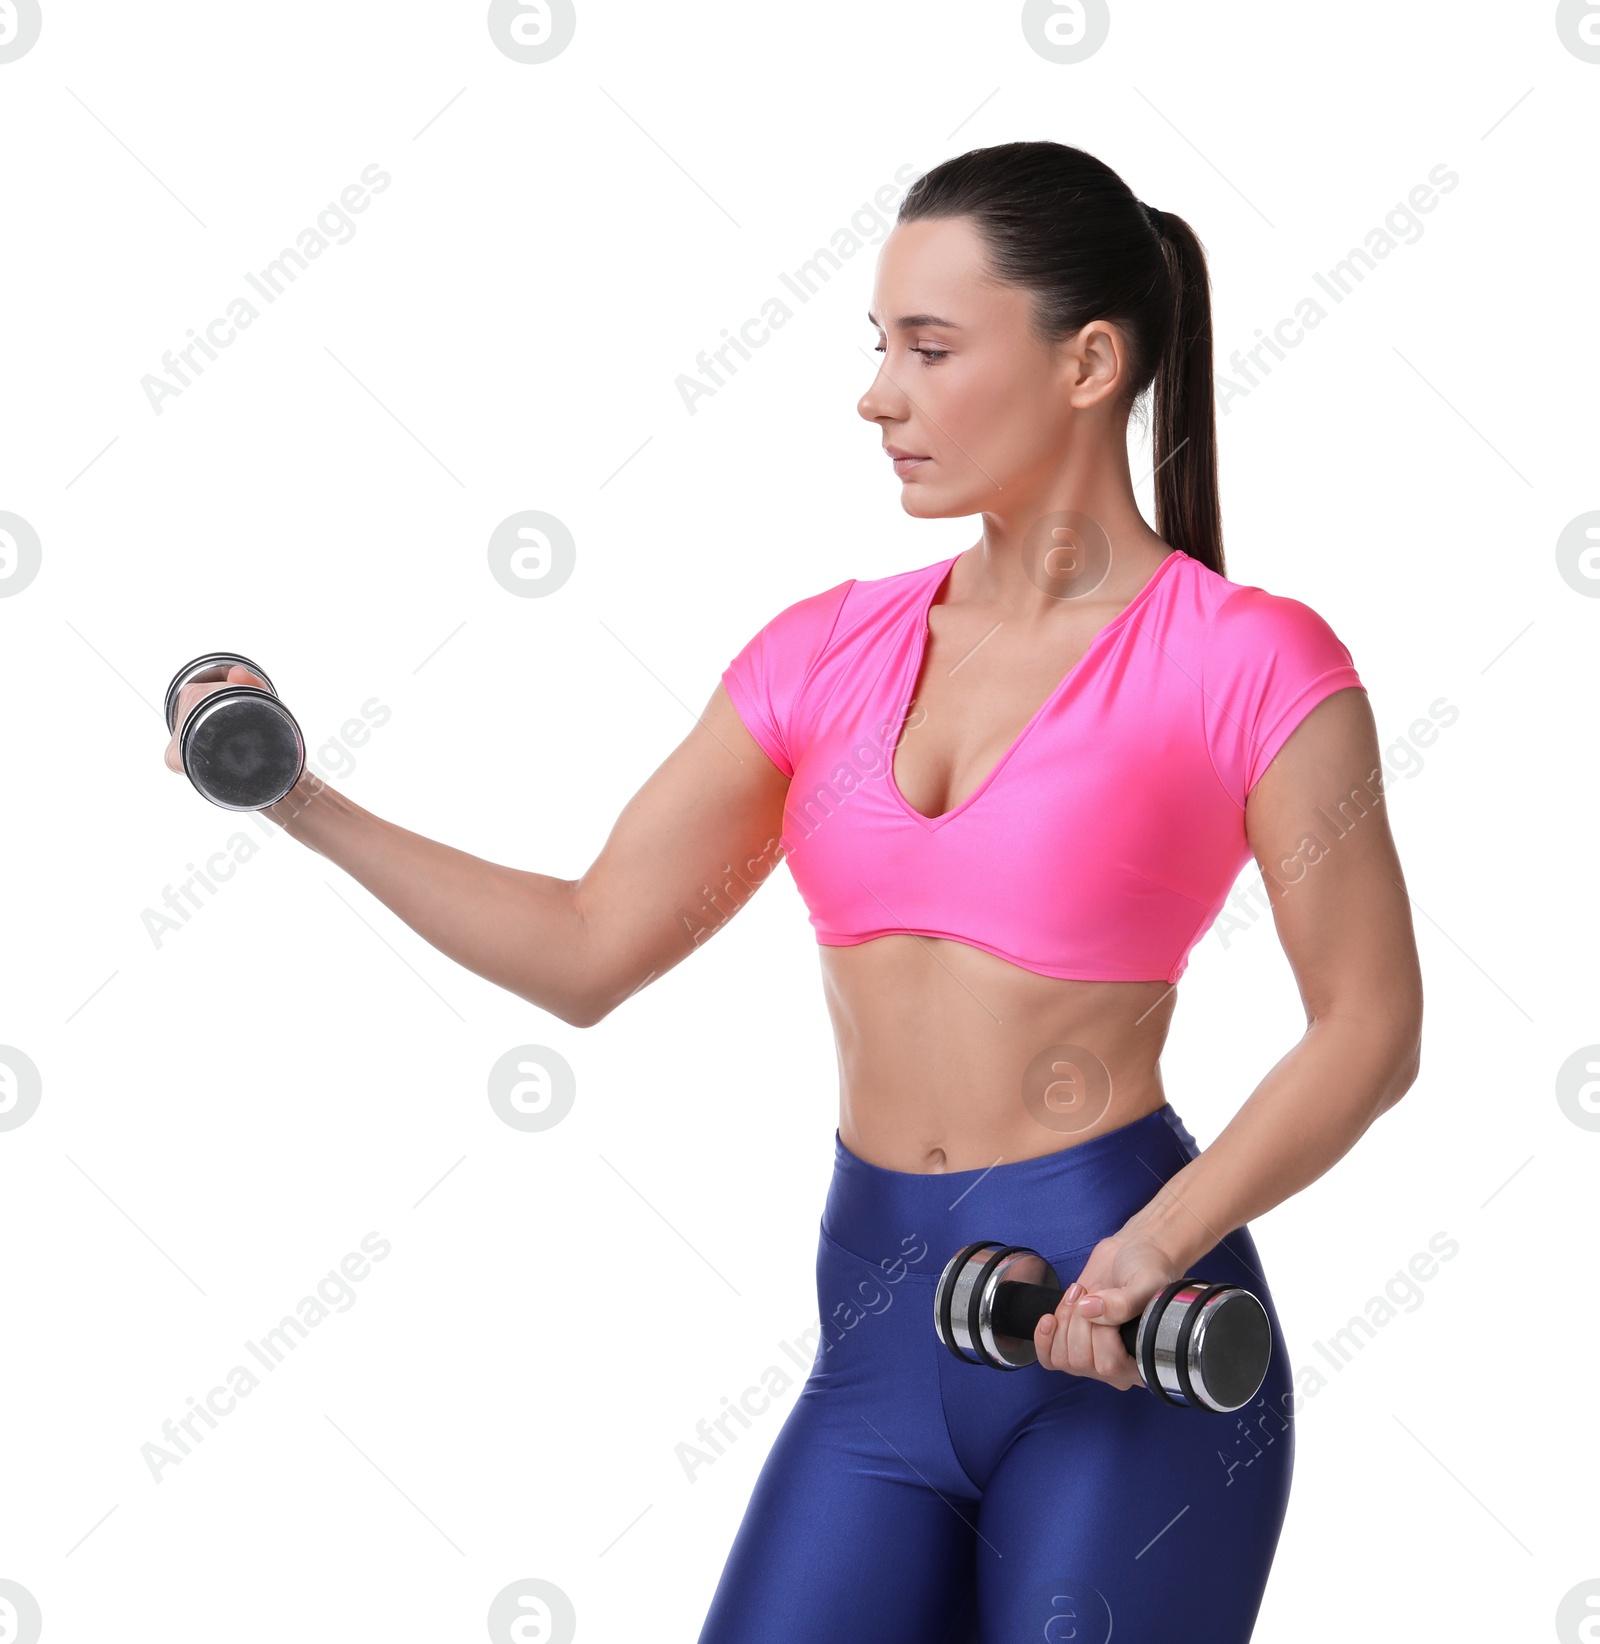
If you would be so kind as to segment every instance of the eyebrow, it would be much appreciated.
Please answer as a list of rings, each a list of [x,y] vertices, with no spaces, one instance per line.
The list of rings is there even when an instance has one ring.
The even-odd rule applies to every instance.
[[[932,314],[918,314],[901,317],[895,321],[896,328],[902,330],[913,329],[924,326],[935,326],[953,329],[964,329],[959,324]],[[880,325],[876,317],[869,309],[867,319],[875,326]]]

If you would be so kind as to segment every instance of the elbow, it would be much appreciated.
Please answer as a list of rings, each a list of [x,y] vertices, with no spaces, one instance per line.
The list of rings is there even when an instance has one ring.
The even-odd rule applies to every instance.
[[[1395,1033],[1395,1047],[1388,1061],[1389,1076],[1384,1085],[1378,1112],[1386,1111],[1395,1105],[1417,1082],[1420,1072],[1421,1044],[1421,1021],[1419,1012],[1404,1023]]]
[[[557,978],[520,975],[514,979],[502,979],[502,985],[518,998],[571,1027],[590,1028],[602,1021],[621,1000],[620,996],[587,973],[574,970]]]
[[[577,920],[562,981],[561,997],[550,1004],[538,1001],[568,1024],[582,1029],[595,1026],[679,961],[683,951],[665,951],[649,932],[641,932],[635,922],[621,922],[593,912],[580,896],[582,881],[573,882],[573,905]]]
[[[1420,972],[1415,972],[1406,993],[1407,1000],[1400,1037],[1402,1049],[1398,1059],[1394,1100],[1398,1101],[1417,1081],[1420,1073],[1424,1006]]]
[[[1353,1074],[1358,1068],[1369,1123],[1398,1103],[1414,1087],[1420,1075],[1422,1024],[1420,1004],[1396,1008],[1392,1001],[1368,998],[1342,1001],[1338,1007],[1310,1013],[1311,1025],[1329,1028],[1345,1042],[1341,1055]]]
[[[585,990],[568,994],[559,999],[529,999],[529,1001],[571,1027],[582,1029],[594,1027],[608,1016],[620,1000],[598,992]]]
[[[1393,1106],[1416,1084],[1420,1071],[1420,1035],[1408,1047],[1391,1080],[1389,1098],[1385,1106]]]
[[[574,922],[567,948],[567,959],[558,996],[530,1000],[573,1028],[588,1029],[603,1021],[628,994],[615,986],[614,963],[609,960],[603,944],[596,940],[598,921],[592,923],[581,895],[583,887],[582,879],[567,882]]]
[[[573,986],[557,1000],[533,1001],[569,1025],[581,1029],[591,1028],[603,1021],[655,975],[641,979],[630,975],[618,977],[607,974],[597,974],[576,978]]]
[[[608,1012],[604,1010],[597,1011],[572,1007],[556,1008],[545,1006],[546,1011],[570,1027],[584,1029],[592,1027],[602,1020]]]
[[[615,1007],[615,1001],[590,1001],[582,1008],[563,1014],[562,1019],[568,1022],[571,1026],[582,1029],[592,1028],[607,1018]]]

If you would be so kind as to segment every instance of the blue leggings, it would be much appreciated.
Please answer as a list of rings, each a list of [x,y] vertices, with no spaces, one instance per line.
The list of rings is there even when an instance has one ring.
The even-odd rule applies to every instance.
[[[1286,1510],[1293,1460],[1290,1363],[1250,1231],[1236,1229],[1190,1269],[1198,1278],[1243,1284],[1262,1300],[1272,1324],[1272,1364],[1257,1399],[1231,1416],[1170,1406],[1140,1386],[1128,1391],[1036,1365],[1009,1372],[961,1362],[936,1339],[932,1300],[938,1274],[956,1249],[984,1237],[1037,1249],[1070,1284],[1099,1239],[1114,1232],[1199,1150],[1170,1103],[1137,1121],[1054,1153],[977,1170],[927,1174],[892,1171],[859,1159],[835,1136],[835,1166],[820,1225],[816,1273],[821,1332],[811,1371],[762,1468],[699,1638],[709,1644],[1110,1644],[1245,1644],[1253,1628]]]

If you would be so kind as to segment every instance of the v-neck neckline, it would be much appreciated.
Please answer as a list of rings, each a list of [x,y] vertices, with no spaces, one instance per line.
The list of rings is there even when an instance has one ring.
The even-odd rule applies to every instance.
[[[971,794],[951,809],[934,816],[925,815],[912,806],[900,790],[893,766],[911,703],[910,695],[922,672],[931,639],[929,615],[941,589],[946,585],[960,553],[947,560],[916,609],[920,618],[920,640],[910,649],[910,672],[902,675],[898,699],[903,705],[886,773],[888,790],[905,813],[927,829],[937,829],[961,815],[986,792],[1038,722],[1051,709],[1107,637],[1124,625],[1164,578],[1172,562],[1188,556],[1181,550],[1172,548],[1121,611],[1097,631],[1081,656],[1063,675]]]

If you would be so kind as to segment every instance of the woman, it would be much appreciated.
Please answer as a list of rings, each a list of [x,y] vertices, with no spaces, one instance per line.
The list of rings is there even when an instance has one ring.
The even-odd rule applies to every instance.
[[[1116,174],[1078,149],[1029,141],[975,151],[940,165],[912,186],[880,255],[870,315],[884,360],[858,411],[879,428],[915,517],[982,516],[981,539],[951,560],[802,597],[772,618],[732,661],[695,728],[627,805],[595,863],[575,882],[497,866],[380,821],[311,776],[271,813],[296,837],[342,866],[445,954],[574,1025],[591,1026],[690,952],[708,927],[684,916],[713,881],[724,913],[785,856],[811,911],[840,1058],[840,1115],[816,1261],[821,1334],[812,1371],[767,1459],[700,1636],[703,1644],[1053,1639],[1233,1643],[1250,1637],[1286,1508],[1293,1453],[1291,1363],[1247,1223],[1324,1173],[1416,1079],[1422,999],[1407,898],[1384,814],[1375,723],[1348,651],[1312,609],[1222,575],[1207,276],[1200,246],[1183,220],[1143,207]],[[1306,1007],[1307,1028],[1203,1153],[1165,1098],[1158,1068],[1177,980],[1253,852]],[[1236,1419],[1173,1407],[1144,1389],[1116,1327],[1181,1275],[1244,1284],[1267,1305],[1274,1348],[1267,1383]],[[953,1251],[983,1237],[1037,1249],[1071,1287],[1036,1332],[1038,1363],[1009,1374],[960,1361],[935,1339],[932,1286]],[[1139,517],[1126,456],[1129,413],[1153,382],[1158,534]]]

